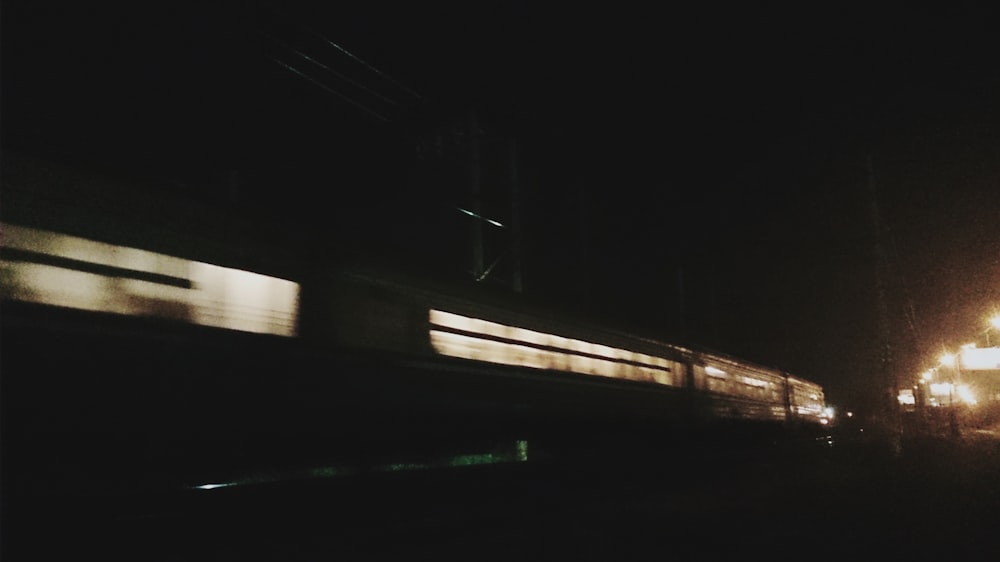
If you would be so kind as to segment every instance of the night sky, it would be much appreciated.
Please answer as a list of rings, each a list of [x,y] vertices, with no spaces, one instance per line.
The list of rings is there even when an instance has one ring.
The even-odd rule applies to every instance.
[[[483,215],[511,224],[511,146],[515,146],[523,242],[524,297],[580,311],[656,337],[707,347],[782,368],[825,385],[832,403],[853,407],[872,401],[880,386],[879,336],[887,333],[891,371],[905,383],[945,349],[982,337],[986,316],[1000,305],[1000,123],[996,34],[985,6],[955,1],[938,10],[893,4],[735,3],[691,8],[657,5],[510,2],[440,3],[364,2],[54,2],[18,0],[3,3],[2,124],[4,151],[109,174],[212,208],[239,209],[300,232],[321,253],[350,257],[368,256],[456,279],[470,279],[470,218],[457,210],[471,207],[468,133],[473,115],[478,125]],[[509,230],[486,228],[484,265],[501,258],[485,283],[503,287],[512,279]]]

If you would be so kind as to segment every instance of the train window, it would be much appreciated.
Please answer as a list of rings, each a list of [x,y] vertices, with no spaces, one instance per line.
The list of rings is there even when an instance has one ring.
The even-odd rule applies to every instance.
[[[134,316],[159,317],[212,327],[284,336],[296,336],[298,319],[299,285],[295,282],[250,272],[38,229],[2,223],[3,237],[4,298],[61,307]]]
[[[630,350],[622,349],[561,336],[432,309],[429,313],[431,345],[437,352],[443,355],[503,364],[564,371],[622,379],[675,384],[670,370],[677,367],[666,359]]]

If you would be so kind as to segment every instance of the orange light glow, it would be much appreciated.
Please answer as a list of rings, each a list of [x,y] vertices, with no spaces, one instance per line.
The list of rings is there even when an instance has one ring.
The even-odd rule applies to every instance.
[[[942,366],[953,367],[956,365],[956,354],[946,353],[940,356],[939,361]]]

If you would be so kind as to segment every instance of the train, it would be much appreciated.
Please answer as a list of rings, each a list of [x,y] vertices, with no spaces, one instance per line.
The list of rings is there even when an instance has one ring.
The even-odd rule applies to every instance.
[[[693,427],[755,424],[795,431],[819,428],[828,423],[822,386],[803,377],[718,352],[679,345],[618,329],[563,311],[557,312],[510,295],[482,290],[475,284],[432,282],[411,273],[355,264],[327,268],[298,279],[277,277],[18,224],[4,223],[2,242],[3,300],[58,310],[77,310],[104,316],[150,319],[172,326],[194,326],[210,332],[244,333],[280,341],[316,356],[354,358],[350,369],[369,389],[395,385],[406,389],[389,398],[403,402],[423,387],[438,389],[434,400],[465,406],[464,412],[481,416],[488,410],[508,421],[518,416],[534,419],[564,417],[564,426],[597,420],[601,423],[665,424],[684,431]]]
[[[539,379],[554,379],[570,384],[598,384],[657,395],[650,407],[663,418],[689,422],[757,423],[776,425],[792,430],[820,428],[830,422],[822,386],[805,378],[724,353],[675,344],[625,331],[564,310],[557,311],[504,296],[455,288],[443,293],[436,284],[421,285],[421,279],[396,276],[383,270],[345,269],[330,275],[325,301],[321,306],[328,320],[317,339],[346,348],[428,359],[448,359],[467,366],[486,364]],[[658,411],[673,408],[673,412]]]

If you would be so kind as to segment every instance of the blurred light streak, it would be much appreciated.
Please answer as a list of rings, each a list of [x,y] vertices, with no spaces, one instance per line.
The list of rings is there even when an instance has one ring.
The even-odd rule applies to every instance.
[[[291,281],[244,271],[17,225],[1,224],[2,232],[0,266],[2,270],[2,294],[4,299],[122,315],[166,318],[206,326],[291,337],[296,335],[298,319],[299,285]]]
[[[667,359],[637,352],[584,341],[432,309],[429,314],[432,327],[430,334],[432,347],[440,354],[492,363],[571,372],[631,380],[639,380],[674,386],[681,384],[674,374],[681,371],[680,365]]]
[[[311,82],[315,85],[373,116],[384,122],[390,122],[389,118],[373,110],[344,94],[333,89],[314,78],[308,75],[294,67],[274,57],[268,56],[266,57],[277,64]]]
[[[504,224],[503,224],[498,221],[484,217],[472,211],[465,209],[461,207],[456,207],[457,210],[467,215],[475,218],[480,219],[494,226],[501,228],[506,228]]]

